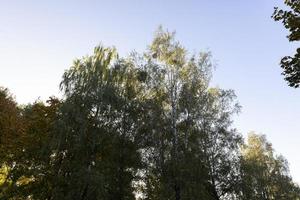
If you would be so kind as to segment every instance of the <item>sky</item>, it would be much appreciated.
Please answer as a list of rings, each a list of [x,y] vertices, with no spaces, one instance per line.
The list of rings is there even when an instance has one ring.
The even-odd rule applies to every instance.
[[[134,50],[142,52],[152,40],[154,31],[161,25],[171,31],[176,31],[178,40],[188,49],[192,52],[205,51],[211,51],[216,66],[212,85],[235,90],[238,100],[242,106],[242,111],[235,119],[234,125],[244,137],[251,131],[266,135],[276,151],[286,157],[289,162],[291,174],[296,182],[300,183],[300,106],[300,89],[295,89],[288,87],[281,74],[282,70],[279,65],[280,58],[286,55],[293,55],[298,44],[289,43],[286,37],[288,33],[281,24],[272,20],[271,16],[275,6],[283,7],[283,0],[253,0],[249,1],[233,0],[151,0],[113,0],[83,1],[69,0],[36,1],[30,0],[22,1],[12,0],[8,1],[0,0],[0,85],[9,88],[14,95],[18,103],[23,104],[33,102],[39,98],[43,100],[52,95],[60,96],[58,85],[61,80],[63,72],[71,66],[73,60],[92,53],[94,47],[100,43],[109,46],[115,46],[121,55],[125,56]]]

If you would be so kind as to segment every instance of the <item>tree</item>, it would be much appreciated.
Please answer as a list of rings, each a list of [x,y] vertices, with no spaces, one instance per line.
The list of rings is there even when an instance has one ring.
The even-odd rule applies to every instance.
[[[240,107],[234,103],[235,96],[233,92],[209,87],[212,64],[210,60],[210,54],[205,52],[197,55],[188,56],[188,52],[175,38],[175,34],[159,28],[149,49],[145,54],[140,64],[147,74],[146,82],[148,86],[145,91],[148,104],[148,111],[143,118],[148,119],[145,126],[144,135],[148,143],[145,147],[143,156],[146,160],[148,168],[145,173],[146,191],[146,199],[220,199],[232,192],[235,182],[236,164],[238,159],[237,154],[240,138],[236,131],[230,129],[231,117]]]
[[[23,142],[22,138],[24,137],[24,124],[21,115],[21,111],[18,107],[17,104],[12,96],[9,92],[8,89],[0,87],[0,172],[1,170],[0,179],[0,198],[2,198],[4,192],[8,189],[11,184],[11,170],[14,165],[15,159],[19,157],[22,152]]]
[[[175,33],[171,33],[160,27],[156,33],[152,42],[143,54],[134,52],[127,57],[120,58],[115,48],[98,46],[94,50],[93,54],[74,61],[73,66],[64,72],[60,88],[64,95],[62,100],[52,97],[46,103],[39,101],[23,106],[18,106],[10,93],[5,89],[0,88],[0,199],[37,200],[41,199],[50,200],[99,200],[158,200],[162,199],[175,200],[195,199],[200,200],[288,199],[298,200],[300,192],[299,187],[293,182],[288,172],[288,166],[284,158],[275,154],[271,144],[266,141],[265,137],[253,134],[249,136],[248,143],[244,144],[241,136],[232,126],[232,116],[241,110],[233,91],[211,86],[212,68],[211,54],[207,51],[191,55],[175,38]]]
[[[258,135],[251,133],[248,137],[248,141],[246,145],[242,148],[241,171],[242,180],[241,189],[241,199],[266,199],[287,200],[291,199],[295,200],[300,199],[300,188],[294,183],[289,175],[287,161],[281,156],[275,155],[272,146],[266,139],[264,135]]]
[[[284,26],[289,32],[288,38],[291,42],[300,40],[300,2],[297,0],[285,0],[285,4],[291,9],[289,10],[284,10],[276,8],[272,16],[275,21],[280,21],[282,22]],[[296,54],[293,56],[286,56],[281,59],[281,66],[283,69],[283,74],[288,82],[289,86],[297,88],[300,86],[300,48],[298,48]]]
[[[135,138],[138,122],[139,105],[137,95],[138,89],[138,84],[137,73],[127,61],[123,59],[119,59],[115,49],[99,46],[94,49],[94,54],[75,61],[73,66],[64,73],[61,88],[65,95],[65,99],[60,111],[60,116],[55,125],[52,157],[53,169],[53,173],[56,177],[56,181],[53,185],[53,189],[51,199],[123,199],[127,200],[134,199],[132,182],[135,176],[136,169],[139,168],[139,155]]]
[[[4,163],[11,165],[15,156],[19,154],[22,150],[22,144],[19,143],[19,140],[15,140],[15,138],[19,138],[23,136],[24,130],[23,122],[21,116],[21,111],[18,107],[17,104],[12,96],[9,92],[8,89],[0,87],[0,128],[1,132],[0,133],[0,160],[1,164]]]
[[[13,156],[12,159],[13,164],[6,168],[8,171],[7,178],[9,182],[9,185],[3,193],[3,198],[11,198],[26,199],[30,196],[34,196],[34,198],[42,199],[46,199],[48,192],[49,192],[48,183],[51,178],[46,176],[49,169],[49,153],[48,144],[50,141],[51,136],[50,134],[53,124],[57,117],[57,113],[60,103],[59,99],[52,97],[45,104],[39,100],[31,104],[26,105],[19,109],[20,115],[22,122],[22,136],[15,136],[14,141],[19,144],[19,148],[22,149],[18,154]]]

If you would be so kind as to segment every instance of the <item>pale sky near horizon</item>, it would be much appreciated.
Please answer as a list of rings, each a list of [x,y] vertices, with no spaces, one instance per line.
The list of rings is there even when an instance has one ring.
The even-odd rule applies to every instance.
[[[100,43],[117,48],[121,55],[128,55],[132,50],[143,51],[150,42],[157,27],[161,25],[171,31],[176,30],[178,39],[192,52],[204,50],[210,50],[217,65],[214,75],[213,84],[226,89],[234,89],[243,108],[241,114],[235,118],[234,124],[244,136],[251,131],[267,135],[268,140],[272,142],[276,151],[286,157],[290,165],[290,170],[294,180],[300,183],[300,112],[300,89],[289,88],[281,75],[281,70],[278,64],[282,56],[294,54],[297,44],[289,43],[286,37],[287,32],[281,24],[272,20],[273,6],[283,6],[283,0],[253,0],[249,1],[235,0],[200,0],[156,0],[148,1],[144,0],[74,1],[35,1],[31,0],[23,1],[12,0],[8,1],[0,0],[0,86],[8,87],[15,96],[18,102],[22,104],[35,101],[39,96],[43,100],[52,95],[59,95],[58,85],[64,70],[71,66],[73,60],[92,53],[93,47]]]

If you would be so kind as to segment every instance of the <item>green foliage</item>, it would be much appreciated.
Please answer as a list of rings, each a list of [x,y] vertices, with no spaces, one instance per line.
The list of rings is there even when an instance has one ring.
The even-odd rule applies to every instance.
[[[287,162],[282,156],[276,156],[273,149],[271,144],[267,142],[265,136],[251,133],[248,138],[248,142],[244,146],[242,150],[241,169],[242,182],[241,187],[241,199],[258,199],[295,200],[300,199],[300,191],[298,186],[293,183],[291,177],[289,176]]]
[[[299,187],[294,184],[288,173],[286,161],[281,157],[274,156],[271,146],[264,137],[253,135],[249,137],[248,144],[244,145],[241,137],[232,126],[232,116],[239,112],[240,108],[233,91],[210,87],[213,65],[209,51],[191,55],[175,38],[175,34],[164,30],[160,26],[147,50],[142,54],[135,53],[120,59],[115,48],[99,46],[95,48],[93,54],[74,61],[73,66],[64,72],[60,88],[64,95],[62,100],[52,97],[45,103],[38,101],[20,108],[6,89],[0,89],[0,165],[0,199],[63,200],[131,200],[135,199],[158,200],[164,199],[173,200],[182,200],[197,199],[202,200],[253,199],[299,199]]]
[[[297,0],[285,0],[285,4],[291,9],[287,10],[284,10],[276,8],[272,16],[275,21],[280,21],[282,22],[284,26],[289,32],[288,38],[291,42],[300,40],[300,2]],[[296,53],[293,57],[291,56],[286,56],[281,59],[281,67],[284,69],[283,74],[288,82],[289,86],[297,88],[300,86],[300,48],[298,48]]]
[[[17,104],[12,96],[6,88],[1,87],[0,90],[0,164],[1,168],[0,179],[0,198],[2,198],[2,193],[8,190],[11,184],[12,177],[10,175],[11,168],[14,166],[15,158],[19,158],[22,152],[24,133],[24,124],[22,119],[20,110],[17,106]]]
[[[140,61],[135,65],[142,66],[147,73],[145,96],[149,111],[144,113],[145,122],[143,130],[147,132],[146,144],[142,152],[146,161],[145,178],[145,193],[146,199],[218,199],[230,193],[236,183],[237,179],[235,174],[238,166],[238,145],[242,140],[235,130],[230,128],[231,124],[231,116],[239,110],[239,106],[235,102],[235,96],[233,92],[209,87],[212,65],[210,53],[202,53],[190,56],[187,51],[175,38],[175,34],[167,32],[161,28],[157,31],[152,43],[142,59],[132,59]]]
[[[138,90],[137,79],[137,73],[126,60],[117,59],[116,49],[110,48],[105,48],[100,46],[95,48],[93,55],[85,57],[81,60],[76,60],[71,68],[65,72],[61,86],[62,89],[65,93],[65,100],[61,108],[61,115],[55,126],[54,134],[55,134],[52,157],[53,168],[53,172],[57,178],[58,182],[53,189],[53,199],[73,199],[77,197],[81,199],[134,199],[132,183],[136,171],[139,166],[139,155],[135,138],[137,127],[139,104],[136,99]]]
[[[12,164],[13,160],[12,158],[17,155],[22,151],[21,144],[14,139],[23,137],[24,130],[23,127],[23,122],[21,117],[20,110],[17,106],[17,104],[12,96],[9,92],[8,89],[0,87],[0,131],[1,129],[0,136],[0,159],[1,163],[5,163],[9,165]]]
[[[37,101],[31,105],[27,105],[20,110],[20,117],[23,123],[22,130],[23,132],[22,137],[16,137],[14,140],[22,150],[13,156],[13,164],[9,165],[5,165],[9,170],[7,176],[9,184],[5,191],[5,198],[16,197],[20,199],[25,199],[32,194],[42,200],[48,192],[47,183],[52,178],[46,177],[49,167],[48,163],[49,159],[49,154],[48,143],[50,140],[50,134],[54,121],[56,120],[58,108],[60,104],[59,100],[53,97],[51,97],[47,102],[47,106],[43,102]]]

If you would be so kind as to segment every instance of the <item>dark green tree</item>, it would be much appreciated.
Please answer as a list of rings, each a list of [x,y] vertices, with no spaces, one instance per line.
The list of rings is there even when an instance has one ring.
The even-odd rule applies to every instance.
[[[11,180],[13,178],[11,175],[11,170],[14,165],[15,159],[22,153],[23,141],[22,139],[24,135],[24,124],[21,115],[21,111],[18,107],[16,102],[8,90],[8,89],[0,87],[0,170],[0,198],[3,198],[4,192],[6,192],[12,183]]]
[[[19,142],[22,140],[16,140],[16,138],[21,138],[24,134],[24,124],[21,115],[21,110],[18,106],[15,100],[8,90],[9,89],[0,87],[0,160],[1,164],[5,163],[11,165],[14,157],[18,155],[22,150],[22,144]]]
[[[275,21],[281,21],[286,29],[289,31],[289,35],[287,37],[291,42],[298,41],[300,40],[300,1],[298,0],[285,0],[285,4],[289,7],[289,10],[284,10],[277,8],[275,8],[275,10],[272,16]],[[282,68],[283,68],[283,74],[289,85],[289,86],[297,88],[300,86],[300,48],[298,48],[295,55],[293,56],[286,56],[282,58],[280,63]]]
[[[132,180],[134,180],[136,171],[139,166],[139,155],[135,139],[138,122],[139,108],[138,103],[137,92],[139,92],[137,74],[134,68],[125,59],[119,59],[115,48],[105,48],[101,46],[95,48],[94,54],[75,61],[73,66],[65,72],[61,84],[61,88],[65,95],[65,99],[60,111],[61,115],[55,126],[54,148],[51,156],[53,165],[53,172],[57,179],[52,192],[52,199],[114,199],[125,200],[134,199]]]
[[[19,116],[22,121],[22,136],[14,136],[14,140],[18,145],[21,150],[11,158],[13,162],[13,165],[8,166],[9,172],[7,177],[10,185],[8,186],[3,194],[3,198],[9,199],[10,198],[26,199],[29,197],[34,197],[34,199],[45,199],[50,190],[48,183],[52,178],[46,176],[50,166],[49,163],[49,153],[48,144],[50,141],[51,135],[50,135],[53,124],[57,117],[57,113],[59,108],[60,102],[57,98],[51,97],[46,104],[40,101],[19,108],[20,112]]]

